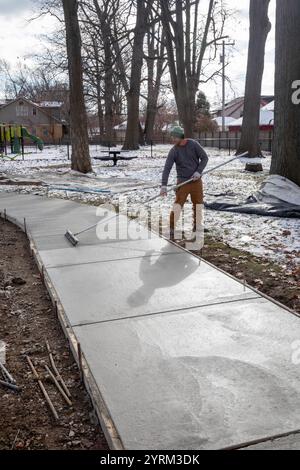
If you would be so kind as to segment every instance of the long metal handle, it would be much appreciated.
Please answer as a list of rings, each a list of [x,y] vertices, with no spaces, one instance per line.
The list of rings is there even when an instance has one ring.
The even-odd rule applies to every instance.
[[[226,165],[243,157],[249,153],[247,152],[246,152],[242,154],[209,170],[203,173],[202,176],[204,176]],[[77,236],[91,230],[101,224],[106,223],[119,217],[119,212],[118,214],[113,216],[110,218],[106,220],[101,221],[94,225],[82,231],[75,234],[75,236]],[[171,188],[167,189],[167,193],[172,192],[170,191],[175,191],[188,184],[195,181],[193,178],[190,179],[178,185],[170,187]],[[159,194],[149,199],[143,203],[143,206],[148,204],[161,197],[161,195]],[[147,188],[147,189],[151,189],[152,188]]]
[[[99,222],[96,224],[82,231],[75,234],[74,234],[77,238],[77,236],[82,234],[95,228],[99,225],[104,224],[102,223],[107,223],[112,220],[117,219],[120,215],[119,213],[109,218]],[[171,190],[176,190],[194,181],[194,179],[191,179],[187,181],[178,185],[172,187],[167,190],[167,193],[173,191]],[[137,207],[138,210],[138,208],[148,204],[153,201],[161,197],[160,194],[149,199],[143,203],[143,205]]]
[[[240,159],[246,156],[250,152],[246,152],[242,154],[235,157],[234,158],[227,161],[209,170],[208,170],[201,175],[204,176],[232,162]]]
[[[213,172],[218,169],[245,156],[249,153],[247,152],[244,153],[229,160],[213,168],[202,173],[202,177]],[[173,186],[168,189],[167,190],[167,194],[168,193],[174,190],[175,191],[188,184],[195,181],[192,177],[191,179],[180,184],[175,186]],[[161,197],[162,196],[158,195],[146,201],[145,204],[147,204]]]
[[[191,179],[180,184],[172,187],[168,188],[166,192],[168,193],[172,191],[175,191],[188,184],[195,181],[192,177]],[[146,204],[146,205],[155,200],[161,197],[160,194],[159,194],[147,200],[144,204]]]

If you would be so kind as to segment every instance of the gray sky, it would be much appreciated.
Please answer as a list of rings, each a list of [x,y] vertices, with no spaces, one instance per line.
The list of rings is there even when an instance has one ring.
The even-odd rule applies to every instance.
[[[31,0],[0,0],[0,58],[8,60],[13,65],[19,60],[29,64],[31,59],[26,58],[31,52],[38,53],[43,47],[39,35],[52,30],[55,26],[55,19],[47,17],[29,23],[28,19],[39,12],[33,9],[33,5]],[[235,8],[238,12],[235,18],[231,20],[228,26],[228,33],[232,39],[236,40],[236,47],[230,64],[226,72],[231,79],[233,90],[227,85],[227,99],[231,98],[234,94],[239,95],[244,95],[244,83],[247,59],[248,35],[248,12],[249,0],[227,0],[228,4],[231,8]],[[272,30],[269,36],[266,49],[266,59],[262,93],[265,94],[273,94],[274,84],[274,60],[275,38],[275,0],[271,0],[270,7],[270,19],[272,23]],[[204,85],[203,90],[212,102],[220,101],[221,86],[221,82],[219,79],[216,85],[212,84]]]

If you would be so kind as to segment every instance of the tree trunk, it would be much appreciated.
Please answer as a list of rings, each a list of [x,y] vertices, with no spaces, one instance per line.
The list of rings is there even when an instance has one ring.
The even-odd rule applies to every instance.
[[[91,162],[89,152],[87,117],[84,100],[83,87],[83,79],[81,49],[81,38],[78,19],[78,0],[62,0],[64,12],[66,32],[66,38],[68,61],[70,88],[70,119],[71,137],[72,151],[71,166],[73,170],[85,173],[92,171]]]
[[[271,25],[268,16],[268,11],[270,0],[250,0],[250,33],[248,55],[248,60],[246,82],[244,111],[241,140],[237,154],[248,152],[250,157],[254,157],[261,156],[261,150],[259,144],[260,115],[261,103],[261,91],[264,68],[265,48],[267,37],[271,29]]]
[[[207,7],[207,14],[202,30],[199,20],[199,8],[200,0],[184,0],[175,0],[173,3],[168,0],[160,0],[162,16],[162,21],[166,36],[166,45],[169,69],[172,86],[177,106],[180,121],[183,126],[186,137],[193,137],[196,118],[195,108],[196,96],[200,82],[200,78],[205,54],[209,45],[220,39],[216,37],[212,42],[208,40],[209,33],[213,24],[213,33],[215,36],[216,16],[214,13],[214,9],[218,3],[214,0],[209,0]],[[192,19],[195,23],[192,29]],[[198,47],[199,41],[201,45]]]
[[[103,12],[97,3],[97,10],[100,23],[101,32],[104,51],[104,88],[105,126],[105,134],[103,140],[105,145],[108,145],[110,148],[113,144],[113,124],[114,120],[113,111],[113,97],[114,93],[113,72],[113,60],[111,42],[110,28],[109,23],[110,19],[107,12],[107,4],[104,4],[104,8]]]
[[[153,142],[154,136],[154,129],[157,111],[157,106],[149,100],[148,102],[147,109],[146,118],[145,129],[144,134],[145,132],[145,141],[147,145],[149,145]]]
[[[147,61],[148,71],[148,80],[147,103],[145,130],[144,132],[145,136],[145,141],[148,145],[152,143],[154,136],[154,129],[156,117],[158,109],[158,101],[160,92],[162,76],[163,75],[165,59],[164,58],[165,47],[164,32],[156,31],[154,27],[149,31],[148,38],[148,57]],[[158,35],[158,42],[161,41],[161,48],[158,43],[156,48],[155,46],[155,36]]]
[[[196,94],[194,94],[192,99],[189,95],[186,99],[184,107],[178,109],[182,109],[180,113],[180,114],[185,135],[186,138],[194,138],[194,129],[196,120],[195,111],[195,98]]]
[[[151,3],[150,1],[146,8],[144,0],[139,0],[137,3],[137,13],[133,47],[130,83],[130,87],[127,96],[127,125],[125,141],[123,148],[125,150],[135,150],[139,149],[140,134],[139,123],[140,125],[139,114],[140,95],[141,87],[141,79],[143,63],[143,58],[144,50],[143,52],[144,38],[146,33],[148,16]]]
[[[99,128],[99,132],[100,138],[101,138],[104,132],[104,118],[102,104],[102,100],[101,77],[102,77],[100,65],[99,47],[95,37],[92,37],[93,49],[95,61],[95,72],[97,100],[97,109]]]
[[[100,138],[103,134],[104,130],[104,119],[102,106],[101,99],[98,98],[97,107],[98,111],[97,112],[98,116],[99,130]]]
[[[300,101],[299,97],[300,63],[300,54],[298,53],[300,45],[300,4],[299,0],[277,0],[276,29],[276,61],[275,84],[275,133],[273,153],[271,170],[271,174],[277,174],[286,177],[295,183],[300,187]],[[297,84],[298,91],[295,89]]]

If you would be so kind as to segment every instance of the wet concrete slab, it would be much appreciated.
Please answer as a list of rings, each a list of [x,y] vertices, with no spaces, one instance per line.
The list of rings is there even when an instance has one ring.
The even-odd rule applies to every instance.
[[[257,297],[257,294],[240,283],[218,271],[204,262],[187,253],[176,254],[167,254],[168,247],[164,247],[159,256],[152,254],[152,250],[147,251],[142,258],[103,262],[56,268],[46,268],[56,290],[63,303],[71,324],[74,325],[113,320],[120,318],[142,315],[193,307],[214,302],[225,302],[240,298]],[[85,292],[84,298],[81,292]]]
[[[46,212],[48,208],[53,211],[56,207],[66,207],[66,201],[61,199],[53,199],[45,197],[41,197],[32,195],[27,195],[17,194],[4,196],[0,192],[0,208],[5,208],[9,209],[13,213],[19,214],[25,211],[28,213],[34,209],[38,210],[39,207],[43,207]],[[69,202],[69,208],[76,207],[77,204],[73,202]]]
[[[276,451],[283,450],[300,450],[300,432],[296,434],[292,434],[288,436],[277,439],[271,440],[271,439],[265,442],[247,447],[243,448],[242,450],[250,451],[253,450],[272,450]]]
[[[26,220],[32,234],[36,236],[65,234],[67,228],[74,233],[80,232],[85,229],[93,226],[97,224],[97,228],[92,227],[91,231],[97,232],[98,242],[110,240],[112,241],[117,240],[137,239],[140,238],[145,239],[149,238],[149,231],[135,221],[129,220],[124,216],[116,218],[113,213],[106,217],[98,217],[95,212],[90,211],[89,213],[83,213],[77,212],[61,214],[54,218],[48,218],[45,215],[41,224],[41,218],[33,218],[27,217]],[[81,235],[81,240],[83,245],[88,232]]]
[[[107,243],[99,243],[92,246],[88,246],[79,244],[76,248],[70,248],[46,251],[41,251],[40,255],[45,267],[49,268],[54,267],[66,266],[95,263],[105,261],[111,261],[136,258],[141,258],[154,255],[159,256],[165,254],[182,254],[182,250],[169,242],[158,237],[148,240],[107,241]]]
[[[291,344],[300,336],[300,320],[263,298],[229,304],[209,306],[189,311],[76,327],[75,331],[95,379],[101,386],[103,396],[119,432],[127,449],[220,449],[283,432],[288,432],[300,427],[300,382],[299,365],[293,365]]]
[[[70,246],[63,237],[67,229],[75,233],[95,224],[98,224],[96,229],[81,235],[81,243],[88,246],[101,243],[118,240],[144,240],[158,238],[158,236],[141,226],[137,221],[129,219],[122,214],[118,215],[114,212],[111,212],[109,208],[100,208],[84,205],[69,201],[34,196],[20,195],[11,196],[3,198],[0,193],[0,211],[6,209],[9,216],[23,223],[25,217],[28,230],[37,240],[37,245],[39,249],[43,249],[64,248]]]

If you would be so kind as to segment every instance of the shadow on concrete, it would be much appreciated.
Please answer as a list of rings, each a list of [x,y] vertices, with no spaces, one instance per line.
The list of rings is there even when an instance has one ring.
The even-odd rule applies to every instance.
[[[168,253],[168,245],[162,249],[159,257],[157,257],[157,253],[153,250],[148,250],[145,254],[141,261],[139,272],[139,276],[143,284],[128,297],[128,304],[132,307],[138,307],[147,303],[157,289],[169,287],[180,284],[184,280],[193,274],[198,268],[200,262],[191,256],[184,253],[174,254]]]

